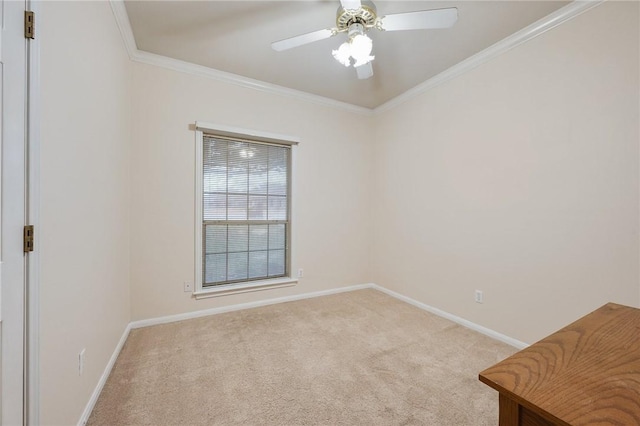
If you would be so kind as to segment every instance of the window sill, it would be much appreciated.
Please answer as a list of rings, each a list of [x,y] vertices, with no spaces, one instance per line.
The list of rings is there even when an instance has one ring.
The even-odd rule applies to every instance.
[[[235,294],[279,288],[294,286],[298,283],[297,279],[288,277],[275,279],[258,281],[228,285],[198,290],[193,293],[196,299],[201,299]]]

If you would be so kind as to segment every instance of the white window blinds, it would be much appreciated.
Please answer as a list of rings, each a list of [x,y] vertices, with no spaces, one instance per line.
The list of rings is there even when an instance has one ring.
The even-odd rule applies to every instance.
[[[203,287],[287,276],[289,272],[289,255],[288,251],[290,231],[289,213],[290,195],[290,146],[255,142],[203,135],[203,240]]]

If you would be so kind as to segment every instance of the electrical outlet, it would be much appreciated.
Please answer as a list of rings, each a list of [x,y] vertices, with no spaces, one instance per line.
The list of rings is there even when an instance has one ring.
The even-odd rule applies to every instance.
[[[193,290],[193,284],[190,282],[184,282],[184,292],[192,292]]]
[[[79,353],[78,358],[78,366],[79,376],[82,376],[83,374],[85,358],[85,352],[86,348],[83,348],[81,352]]]
[[[299,277],[297,278],[302,278],[304,275],[304,271],[301,267],[300,269],[299,267],[297,275]]]
[[[483,292],[480,290],[475,290],[475,302],[478,303],[483,303]]]

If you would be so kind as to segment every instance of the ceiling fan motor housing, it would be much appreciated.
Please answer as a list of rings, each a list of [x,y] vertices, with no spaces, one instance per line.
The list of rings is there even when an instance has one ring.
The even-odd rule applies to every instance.
[[[375,26],[377,18],[376,7],[371,1],[362,1],[361,7],[355,10],[345,9],[342,6],[338,8],[336,19],[336,25],[339,32],[343,32],[347,31],[351,25],[355,23],[360,24],[367,29]]]

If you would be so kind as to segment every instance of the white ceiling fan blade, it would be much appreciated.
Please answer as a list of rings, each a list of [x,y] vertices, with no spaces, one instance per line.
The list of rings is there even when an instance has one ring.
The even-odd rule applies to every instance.
[[[343,9],[348,10],[356,10],[361,8],[361,1],[359,0],[340,0]]]
[[[272,49],[276,51],[283,51],[306,44],[325,39],[329,38],[335,35],[337,33],[331,29],[324,29],[297,36],[274,42],[271,45]]]
[[[369,62],[365,64],[355,68],[356,70],[358,79],[365,79],[369,78],[374,75],[373,74],[372,62]]]
[[[424,29],[429,29],[448,28],[454,25],[458,18],[458,12],[457,8],[439,9],[395,14],[384,16],[381,20],[382,28],[387,31]]]

